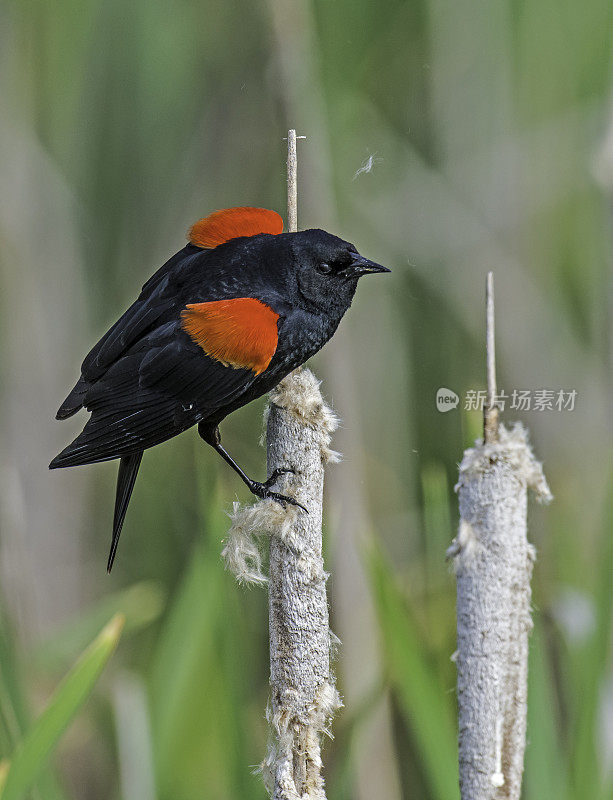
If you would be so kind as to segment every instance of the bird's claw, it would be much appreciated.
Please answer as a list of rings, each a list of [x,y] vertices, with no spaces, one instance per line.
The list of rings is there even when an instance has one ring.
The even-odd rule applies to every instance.
[[[280,477],[284,474],[295,474],[295,470],[291,468],[276,468],[268,478],[262,485],[267,488],[269,488],[276,483],[279,477]]]
[[[249,487],[253,494],[262,499],[271,499],[277,502],[284,508],[289,504],[297,507],[308,513],[307,509],[295,499],[277,492],[271,491],[270,487],[274,484],[281,475],[286,474],[295,474],[295,470],[290,468],[275,469],[268,479],[264,482],[253,481]]]
[[[284,509],[286,506],[286,504],[290,504],[299,508],[308,514],[307,509],[301,504],[293,498],[279,493],[268,491],[267,497],[274,500],[280,504]]]

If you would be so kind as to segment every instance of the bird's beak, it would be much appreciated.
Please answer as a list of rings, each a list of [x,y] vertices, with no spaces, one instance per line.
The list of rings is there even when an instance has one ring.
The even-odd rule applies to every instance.
[[[353,258],[349,271],[353,276],[360,277],[365,274],[378,273],[388,273],[392,271],[388,268],[371,261],[358,254],[356,254]]]

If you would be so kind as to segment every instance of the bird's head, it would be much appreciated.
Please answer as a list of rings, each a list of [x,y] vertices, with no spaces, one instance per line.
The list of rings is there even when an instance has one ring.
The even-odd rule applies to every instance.
[[[360,255],[354,245],[322,230],[312,229],[291,234],[291,246],[296,273],[298,291],[307,304],[326,309],[333,307],[345,310],[349,307],[357,286],[358,279],[366,274],[391,272],[388,268],[375,263]]]

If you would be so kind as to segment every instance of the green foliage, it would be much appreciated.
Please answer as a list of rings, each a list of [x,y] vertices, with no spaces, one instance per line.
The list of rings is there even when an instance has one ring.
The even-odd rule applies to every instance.
[[[254,701],[253,692],[254,678],[265,673],[262,658],[262,643],[249,625],[244,605],[257,599],[258,613],[265,614],[264,594],[257,590],[237,590],[232,576],[223,569],[218,545],[228,523],[225,515],[219,511],[222,504],[217,492],[207,492],[204,488],[199,525],[206,533],[207,546],[198,545],[191,557],[160,632],[151,668],[150,690],[156,770],[160,797],[175,800],[198,800],[204,791],[213,800],[235,797],[265,797],[260,779],[254,776],[250,767],[262,758],[266,739],[263,721],[264,693]]]
[[[136,583],[123,590],[111,594],[105,597],[94,607],[81,613],[80,616],[55,633],[36,648],[33,658],[38,670],[51,671],[63,666],[73,653],[82,649],[104,622],[119,612],[124,620],[123,635],[135,633],[146,627],[156,620],[164,607],[165,597],[162,587],[153,581]]]
[[[2,773],[0,795],[3,800],[20,800],[35,782],[53,749],[66,729],[90,694],[100,674],[116,647],[124,622],[122,615],[118,613],[105,627],[83,654],[55,691],[44,711],[17,745]]]
[[[429,788],[428,795],[437,800],[452,800],[459,796],[456,734],[452,702],[446,688],[438,679],[432,657],[428,652],[427,640],[417,627],[411,610],[396,585],[394,574],[374,549],[370,557],[372,580],[384,648],[386,665],[408,727],[413,735]]]
[[[137,293],[145,278],[183,244],[187,225],[215,208],[245,204],[284,208],[284,141],[287,127],[299,128],[300,225],[327,227],[394,271],[359,288],[353,308],[314,367],[344,422],[336,443],[345,453],[340,484],[362,494],[365,518],[346,523],[378,538],[361,565],[344,553],[338,530],[352,504],[351,491],[327,493],[326,534],[332,625],[344,641],[337,666],[341,691],[362,668],[361,651],[377,633],[381,671],[359,706],[342,710],[324,753],[331,797],[355,800],[360,738],[381,698],[392,694],[392,761],[407,799],[438,800],[455,797],[454,688],[454,582],[444,558],[458,516],[453,486],[461,453],[481,432],[479,411],[436,411],[435,390],[444,385],[460,394],[483,387],[483,289],[486,270],[496,271],[498,377],[502,389],[577,388],[575,412],[504,412],[527,423],[556,498],[549,510],[530,510],[530,535],[537,546],[525,800],[610,798],[612,768],[602,733],[610,706],[613,515],[609,480],[611,399],[610,174],[601,158],[610,114],[613,14],[611,0],[472,3],[467,0],[347,0],[275,3],[137,0],[8,0],[2,5],[0,267],[2,398],[2,536],[7,570],[0,620],[0,757],[9,759],[36,723],[31,713],[106,619],[121,610],[131,633],[55,758],[40,773],[30,792],[33,800],[120,800],[129,753],[114,732],[110,707],[120,664],[145,687],[158,800],[264,796],[251,770],[265,754],[268,640],[265,592],[237,588],[219,560],[229,504],[247,492],[192,431],[146,454],[111,578],[104,573],[111,519],[114,467],[100,465],[59,476],[46,474],[48,460],[78,428],[78,418],[58,427],[52,416],[87,350]],[[223,423],[224,444],[251,475],[264,477],[260,403]],[[376,613],[375,633],[342,606],[347,585],[362,585],[365,568]],[[592,613],[571,633],[560,610],[568,594]],[[288,64],[277,43],[280,29],[292,46]],[[62,557],[50,557],[62,533]],[[355,174],[372,154],[372,169]],[[273,8],[286,11],[273,25]],[[70,620],[58,628],[46,620]]]
[[[8,758],[31,725],[29,712],[23,684],[24,666],[17,652],[13,634],[4,609],[0,615],[0,757],[0,786],[5,779],[9,764]],[[36,783],[35,796],[36,800],[63,800],[64,796],[52,772],[44,768]]]

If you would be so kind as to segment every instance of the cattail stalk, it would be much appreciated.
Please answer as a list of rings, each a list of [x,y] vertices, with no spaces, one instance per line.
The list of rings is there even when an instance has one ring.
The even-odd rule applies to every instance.
[[[530,613],[531,588],[530,583],[535,552],[527,537],[527,489],[531,488],[540,501],[552,499],[541,466],[533,456],[525,429],[519,423],[509,430],[499,423],[495,399],[493,312],[493,280],[490,272],[487,284],[487,329],[488,401],[484,416],[484,440],[465,452],[460,468],[458,486],[460,513],[459,531],[447,554],[453,558],[457,581],[457,648],[460,788],[462,800],[520,800],[526,738],[528,638],[532,625]]]
[[[235,508],[232,527],[224,551],[226,562],[241,581],[265,582],[261,567],[260,550],[254,537],[260,534],[270,534],[269,597],[270,673],[271,695],[268,714],[272,735],[269,751],[261,767],[263,776],[273,800],[325,800],[320,747],[322,738],[340,702],[330,667],[332,640],[329,624],[325,574],[322,555],[322,515],[324,464],[337,456],[330,449],[330,437],[337,424],[336,418],[323,401],[318,382],[309,370],[300,368],[285,378],[270,394],[266,430],[268,474],[277,469],[293,469],[293,474],[285,475],[278,483],[279,491],[295,498],[309,513],[292,506],[285,509],[272,500],[265,500],[245,509]],[[297,230],[296,131],[288,132],[288,230]]]

